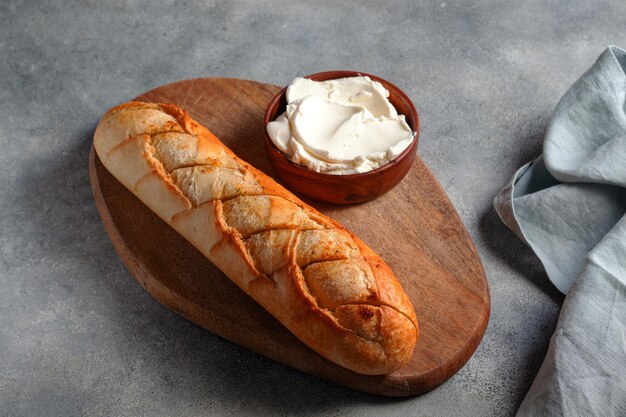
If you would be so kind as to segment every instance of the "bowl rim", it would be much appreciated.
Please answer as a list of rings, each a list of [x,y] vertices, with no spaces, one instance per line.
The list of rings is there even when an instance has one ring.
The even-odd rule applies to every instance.
[[[314,77],[324,76],[328,74],[334,74],[335,76],[326,80],[338,79],[359,76],[366,76],[381,83],[388,90],[388,86],[394,89],[397,94],[403,99],[408,106],[411,114],[415,120],[413,128],[413,140],[409,146],[395,158],[387,163],[375,169],[360,173],[338,175],[314,171],[292,161],[278,149],[269,136],[267,129],[267,125],[270,121],[270,114],[286,94],[287,86],[283,87],[270,101],[267,105],[263,120],[264,134],[266,145],[279,154],[286,161],[299,170],[317,176],[338,179],[336,178],[356,179],[383,172],[394,167],[401,160],[407,157],[414,151],[418,144],[420,131],[420,121],[418,113],[413,103],[403,90],[392,83],[380,77],[360,71],[344,70],[329,70],[308,75],[301,77],[311,79]],[[406,114],[401,113],[406,117]]]

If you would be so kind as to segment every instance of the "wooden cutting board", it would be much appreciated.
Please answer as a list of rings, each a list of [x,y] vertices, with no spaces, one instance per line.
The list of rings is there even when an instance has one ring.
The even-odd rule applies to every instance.
[[[336,219],[372,247],[393,269],[414,305],[420,325],[420,336],[411,362],[405,367],[385,376],[364,376],[340,367],[323,358],[304,345],[225,276],[191,245],[155,215],[105,169],[92,149],[90,157],[90,176],[96,203],[106,229],[119,255],[134,277],[151,295],[173,311],[216,334],[270,358],[309,374],[364,392],[387,396],[410,396],[429,391],[447,380],[465,364],[477,347],[487,326],[490,308],[488,284],[477,252],[467,232],[443,190],[419,157],[408,175],[397,187],[376,200],[356,206],[332,206],[310,203],[324,213]],[[262,119],[265,107],[280,87],[251,81],[219,78],[204,78],[178,82],[157,88],[138,97],[140,101],[174,103],[186,109],[193,118],[210,129],[239,156],[272,176],[264,148]]]

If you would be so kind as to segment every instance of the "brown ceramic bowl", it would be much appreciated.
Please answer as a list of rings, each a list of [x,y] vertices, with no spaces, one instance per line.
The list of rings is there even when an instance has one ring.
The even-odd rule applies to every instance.
[[[376,198],[397,185],[408,172],[416,157],[419,133],[419,121],[417,112],[412,102],[399,88],[385,80],[375,76],[360,72],[352,71],[327,71],[304,77],[317,81],[345,78],[359,75],[368,76],[373,80],[380,82],[390,92],[389,99],[399,113],[405,115],[408,124],[414,133],[414,139],[411,145],[396,158],[389,163],[369,172],[345,175],[335,175],[315,172],[303,166],[291,162],[273,143],[265,129],[266,150],[270,162],[278,178],[291,190],[305,197],[322,202],[337,204],[353,204],[368,201]],[[271,100],[266,110],[263,123],[265,127],[285,111],[286,107],[286,86]]]

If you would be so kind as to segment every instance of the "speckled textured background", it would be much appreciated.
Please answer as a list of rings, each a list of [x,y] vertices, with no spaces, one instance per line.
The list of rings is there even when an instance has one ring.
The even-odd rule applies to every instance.
[[[273,415],[502,416],[514,414],[542,361],[563,298],[548,281],[537,258],[500,223],[490,204],[494,195],[519,165],[539,154],[546,125],[559,98],[609,44],[625,44],[626,3],[621,0],[591,2],[583,0],[557,2],[438,1],[417,5],[412,1],[387,2],[337,1],[307,2],[281,1],[5,1],[0,2],[0,359],[0,416],[114,415],[119,416]],[[94,205],[88,180],[87,156],[94,127],[103,111],[146,90],[180,79],[209,76],[237,77],[284,85],[295,76],[330,69],[355,69],[379,75],[402,87],[417,105],[423,124],[419,153],[449,194],[476,243],[491,285],[492,313],[489,328],[474,357],[456,376],[434,391],[420,397],[398,400],[368,396],[309,377],[216,337],[168,311],[144,292],[122,265],[104,231]]]

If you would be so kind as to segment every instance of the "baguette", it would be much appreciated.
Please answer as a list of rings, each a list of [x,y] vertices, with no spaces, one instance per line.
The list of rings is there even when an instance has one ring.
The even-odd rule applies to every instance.
[[[259,303],[303,342],[324,357],[355,372],[372,375],[387,374],[406,364],[411,358],[418,335],[418,324],[413,307],[393,273],[380,257],[361,241],[336,222],[307,205],[263,173],[241,160],[208,130],[196,122],[183,110],[175,105],[129,102],[109,110],[100,121],[94,135],[94,147],[101,162],[114,176],[162,219],[190,242],[244,291]]]

